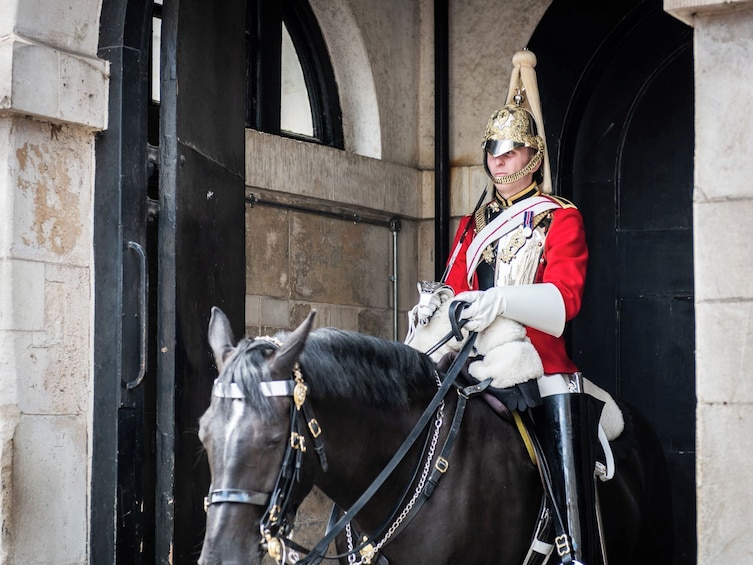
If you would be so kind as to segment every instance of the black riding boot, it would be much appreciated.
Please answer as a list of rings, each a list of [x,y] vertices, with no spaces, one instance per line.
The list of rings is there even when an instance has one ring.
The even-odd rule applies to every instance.
[[[598,423],[604,403],[586,393],[565,393],[542,397],[542,406],[534,408],[535,430],[546,460],[553,501],[553,519],[556,537],[554,551],[564,565],[577,562],[587,565],[604,565],[595,498],[594,472],[598,442]]]

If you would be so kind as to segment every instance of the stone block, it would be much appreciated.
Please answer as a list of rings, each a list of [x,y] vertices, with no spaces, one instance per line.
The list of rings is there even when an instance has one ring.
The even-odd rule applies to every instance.
[[[748,368],[753,364],[753,300],[743,302],[724,302],[700,303],[696,305],[696,395],[699,403],[746,403],[753,404],[753,388]]]
[[[749,404],[741,405],[712,404],[698,406],[697,459],[698,531],[703,533],[698,538],[698,563],[748,563],[753,555],[753,539],[750,535],[750,525],[753,521],[753,508],[750,503],[751,483],[749,467],[749,455],[753,448],[753,406]]]
[[[332,306],[330,309],[330,314],[327,326],[349,331],[358,331],[358,309],[353,307],[348,307]]]
[[[749,220],[753,210],[753,199],[700,203],[696,202],[694,206],[694,247],[696,303],[712,300],[746,300],[753,299],[753,279],[746,270],[738,267],[750,256],[750,242],[753,238],[753,225]],[[729,226],[735,226],[735,237],[729,237]]]
[[[397,238],[398,254],[398,265],[396,273],[398,290],[398,307],[403,310],[412,307],[416,299],[415,283],[419,280],[418,269],[419,262],[422,258],[418,246],[418,228],[428,221],[417,222],[407,221],[402,223],[402,228]]]
[[[58,112],[59,119],[68,123],[80,124],[98,129],[107,129],[107,113],[101,115],[102,111],[108,107],[108,91],[106,87],[107,81],[107,64],[97,59],[80,57],[64,53],[59,53],[59,86],[60,92]]]
[[[261,325],[261,301],[263,297],[256,295],[247,294],[245,301],[245,326],[257,326]]]
[[[472,208],[469,181],[469,167],[454,167],[451,169],[450,182],[450,213],[453,217],[469,213]]]
[[[13,238],[15,190],[15,181],[11,173],[10,162],[15,160],[14,154],[10,140],[13,127],[14,120],[0,117],[0,258],[11,257]],[[3,86],[0,82],[0,99],[3,98],[2,90]],[[0,57],[3,53],[0,49]]]
[[[58,107],[60,91],[57,79],[59,72],[59,52],[44,46],[15,41],[0,48],[12,50],[12,68],[9,76],[12,87],[10,108],[17,111],[40,116],[56,116]]]
[[[276,299],[272,298],[262,298],[260,305],[260,313],[261,325],[287,328],[290,322],[289,308],[289,304],[287,300]]]
[[[85,269],[48,265],[45,287],[44,330],[33,333],[33,341],[26,349],[16,351],[20,380],[17,386],[19,407],[23,412],[39,414],[86,414],[91,392],[89,358],[84,353],[89,350],[90,337],[89,294],[90,290],[89,271]]]
[[[107,62],[55,49],[43,44],[31,43],[16,37],[12,40],[0,44],[0,83],[4,85],[0,90],[0,109],[19,114],[35,116],[45,121],[82,125],[97,130],[105,129],[107,124],[108,82],[109,67]]]
[[[329,318],[327,309],[316,305],[301,303],[294,303],[290,310],[290,320],[289,325],[284,329],[294,329],[300,325],[305,320],[312,310],[317,309],[317,314],[314,320],[314,327],[321,327],[326,326]]]
[[[493,196],[492,191],[492,184],[485,172],[483,166],[471,166],[467,167],[459,167],[453,168],[453,171],[457,171],[457,175],[452,177],[451,190],[452,190],[451,205],[451,216],[455,218],[459,218],[471,213],[484,192],[485,187],[487,191],[482,202],[490,200]]]
[[[753,3],[749,0],[664,0],[663,3],[664,10],[690,26],[694,26],[696,22],[696,16],[708,17],[733,12],[733,13],[750,6]]]
[[[417,227],[417,244],[416,248],[417,258],[417,272],[416,281],[421,280],[433,280],[435,277],[435,229],[433,221],[422,221]],[[417,300],[415,282],[410,286],[412,292],[411,296],[414,304]]]
[[[11,530],[13,541],[13,563],[87,563],[88,494],[87,471],[89,462],[86,418],[82,416],[57,416],[21,415],[14,440],[13,481],[12,485],[13,511]]]
[[[421,171],[421,197],[420,212],[419,217],[422,219],[433,218],[435,215],[435,208],[436,204],[435,195],[436,190],[435,183],[435,175],[434,171]]]
[[[392,339],[392,313],[388,310],[382,310],[364,309],[359,312],[358,323],[358,332],[388,339]]]
[[[15,257],[39,261],[87,266],[91,259],[91,222],[90,217],[93,186],[93,173],[91,166],[93,155],[93,142],[91,134],[81,129],[18,118],[13,120],[11,154],[6,157],[9,170],[8,188],[13,191],[12,201],[11,254]]]
[[[696,151],[695,170],[695,201],[750,198],[753,194],[749,180],[753,174],[753,161],[741,157],[740,149],[753,145],[753,82],[739,79],[753,74],[753,36],[750,31],[753,26],[753,3],[747,2],[747,10],[734,10],[710,17],[695,17],[694,49],[695,65],[695,132]],[[721,8],[722,4],[730,6],[738,2],[713,2],[715,8]],[[724,91],[724,103],[720,104],[720,89]],[[712,4],[708,2],[695,2],[695,4]]]
[[[382,215],[392,215],[414,218],[419,216],[421,203],[421,173],[416,169],[345,152],[333,148],[265,134],[249,129],[246,133],[246,182],[248,186],[281,193],[334,205],[357,207]]]
[[[101,0],[67,0],[52,2],[45,0],[21,0],[13,3],[18,5],[15,23],[17,33],[43,43],[51,44],[69,51],[85,53],[96,56],[99,36],[99,16],[101,8]]]
[[[0,406],[16,406],[18,401],[18,380],[21,375],[26,375],[23,356],[31,347],[33,333],[29,332],[20,332],[4,330],[0,330]]]
[[[14,545],[12,536],[13,522],[13,491],[8,485],[12,485],[13,477],[14,449],[14,438],[20,415],[16,406],[12,403],[6,404],[3,401],[0,405],[0,482],[3,486],[0,491],[0,562],[5,563],[8,555],[12,553]]]
[[[0,374],[4,386],[0,391],[6,400],[15,400],[22,411],[37,413],[86,413],[90,393],[90,373],[88,351],[90,342],[89,325],[90,287],[89,270],[18,260],[0,260],[0,288],[7,285],[10,290],[0,292],[0,333]]]
[[[383,227],[364,224],[354,224],[313,215],[294,213],[292,220],[290,254],[292,283],[291,288],[292,298],[296,300],[346,305],[377,307],[387,307],[389,303],[391,263],[391,232]]]
[[[271,207],[255,206],[246,208],[246,290],[248,294],[285,298],[290,297],[290,284],[289,273],[290,269],[289,230],[290,212]]]
[[[0,330],[33,331],[40,331],[44,329],[45,315],[45,267],[43,263],[13,259],[0,259]]]

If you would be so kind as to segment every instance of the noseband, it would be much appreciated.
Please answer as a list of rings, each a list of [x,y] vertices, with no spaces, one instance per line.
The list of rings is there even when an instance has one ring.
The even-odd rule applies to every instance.
[[[210,491],[204,501],[205,512],[212,504],[227,503],[238,503],[266,507],[266,511],[260,522],[260,531],[269,546],[267,549],[272,557],[278,559],[282,551],[281,547],[276,551],[279,542],[277,538],[280,533],[285,533],[293,526],[287,522],[288,509],[295,483],[299,480],[302,457],[306,450],[305,437],[302,433],[302,419],[305,422],[323,470],[327,471],[328,465],[323,443],[320,437],[322,430],[310,407],[306,402],[308,390],[300,366],[296,363],[293,369],[293,379],[282,381],[265,381],[259,383],[259,390],[265,397],[291,397],[290,422],[290,436],[276,481],[275,487],[271,493],[239,489],[220,489]],[[213,387],[213,395],[220,398],[245,401],[246,396],[237,383],[223,383],[216,380]],[[277,348],[281,345],[277,339],[266,337],[256,339],[267,342]]]

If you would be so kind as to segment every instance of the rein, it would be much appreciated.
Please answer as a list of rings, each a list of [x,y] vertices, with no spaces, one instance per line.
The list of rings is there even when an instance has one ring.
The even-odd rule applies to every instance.
[[[350,520],[365,506],[397,467],[419,437],[455,382],[474,345],[477,335],[471,331],[465,344],[451,365],[436,393],[407,437],[389,462],[368,488],[310,551],[287,539],[283,542],[280,537],[293,528],[287,523],[287,511],[294,487],[299,478],[302,456],[306,449],[304,436],[300,432],[300,413],[306,422],[322,467],[325,472],[328,466],[321,436],[322,430],[305,401],[308,390],[297,362],[293,369],[294,380],[260,382],[260,391],[266,396],[291,396],[290,437],[273,493],[231,489],[211,490],[205,499],[205,511],[210,505],[224,502],[268,506],[260,522],[260,533],[266,544],[269,555],[279,563],[292,558],[297,565],[319,564],[323,559],[332,541],[350,524]],[[405,527],[432,493],[439,479],[447,470],[449,453],[460,425],[465,406],[465,400],[459,400],[452,426],[428,483],[417,492],[376,549],[366,540],[355,549],[337,558],[362,550],[363,563],[370,563],[377,549],[382,547],[391,536]],[[246,399],[237,383],[220,383],[216,381],[212,393],[220,398]],[[454,336],[462,340],[456,314],[468,303],[455,302],[451,311],[454,332],[445,337],[444,342]],[[486,382],[463,390],[466,394],[459,393],[459,399],[467,399],[470,394],[481,391],[490,383]],[[279,348],[281,343],[273,338],[261,338]],[[296,550],[287,555],[286,543]],[[298,561],[299,550],[308,554]],[[427,474],[425,470],[421,485]]]
[[[471,333],[467,341],[449,369],[441,386],[406,439],[390,461],[369,487],[345,514],[320,541],[305,558],[297,562],[298,565],[306,565],[321,562],[330,544],[348,524],[352,516],[356,515],[373,496],[401,461],[419,436],[455,381],[475,342],[477,334]]]

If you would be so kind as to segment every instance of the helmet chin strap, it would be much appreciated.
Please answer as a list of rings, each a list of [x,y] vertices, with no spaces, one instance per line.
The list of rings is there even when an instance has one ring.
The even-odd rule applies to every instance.
[[[490,175],[492,180],[495,184],[510,184],[518,181],[534,171],[537,166],[541,163],[543,156],[543,151],[539,150],[524,168],[517,172],[509,175],[505,175],[498,177]]]

